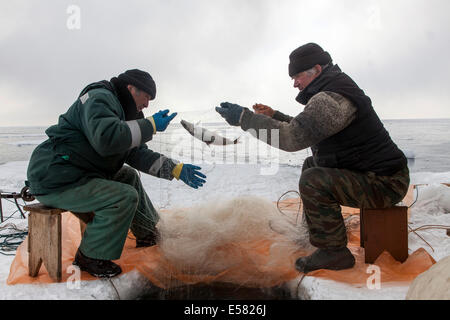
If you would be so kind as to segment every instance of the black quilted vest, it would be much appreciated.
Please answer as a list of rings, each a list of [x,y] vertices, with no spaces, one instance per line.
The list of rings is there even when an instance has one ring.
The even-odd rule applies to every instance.
[[[332,136],[311,147],[316,164],[323,167],[342,168],[363,172],[370,171],[374,172],[378,175],[390,175],[404,168],[408,163],[403,153],[392,140],[373,108],[371,101],[350,77],[341,71],[337,64],[329,67],[304,90],[298,96],[296,100],[304,105],[317,93],[327,91],[339,94],[351,100],[357,108],[356,118],[349,126]]]

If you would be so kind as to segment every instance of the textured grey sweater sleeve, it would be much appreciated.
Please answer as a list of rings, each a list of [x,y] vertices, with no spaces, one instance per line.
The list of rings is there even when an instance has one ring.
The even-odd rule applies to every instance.
[[[288,123],[294,118],[292,117],[284,114],[277,110],[276,110],[273,115],[272,118],[276,120],[277,120],[284,122],[288,122]]]
[[[344,129],[355,119],[357,109],[351,101],[341,95],[331,92],[321,92],[312,97],[301,113],[295,117],[289,122],[282,121],[259,114],[255,114],[246,108],[241,117],[241,129],[248,131],[259,139],[273,146],[282,150],[292,152],[301,150],[312,146]]]

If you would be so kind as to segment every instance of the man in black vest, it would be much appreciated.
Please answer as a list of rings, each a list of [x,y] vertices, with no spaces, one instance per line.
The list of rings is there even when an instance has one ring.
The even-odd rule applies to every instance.
[[[406,194],[409,184],[409,172],[406,158],[403,153],[392,140],[374,110],[371,101],[350,77],[341,71],[338,65],[333,65],[330,54],[314,43],[308,43],[296,49],[290,54],[289,75],[294,81],[294,86],[300,90],[296,100],[305,106],[304,110],[295,117],[291,117],[264,105],[258,104],[253,106],[255,113],[238,105],[226,102],[215,108],[230,125],[240,126],[244,130],[253,129],[258,138],[285,151],[294,152],[310,147],[313,155],[304,161],[299,184],[299,189],[303,205],[303,212],[308,228],[311,244],[319,249],[309,256],[300,258],[296,261],[296,269],[305,273],[319,269],[341,270],[354,267],[355,259],[347,247],[347,238],[345,225],[341,213],[341,205],[359,208],[383,208],[392,206],[401,201]],[[272,140],[273,129],[278,131]]]

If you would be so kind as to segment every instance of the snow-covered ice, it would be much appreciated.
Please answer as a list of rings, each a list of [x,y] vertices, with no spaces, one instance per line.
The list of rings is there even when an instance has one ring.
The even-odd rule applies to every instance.
[[[17,147],[26,146],[36,146],[45,141],[46,140],[44,137],[43,139],[37,140],[28,140],[18,141],[7,143],[10,145],[19,146]]]

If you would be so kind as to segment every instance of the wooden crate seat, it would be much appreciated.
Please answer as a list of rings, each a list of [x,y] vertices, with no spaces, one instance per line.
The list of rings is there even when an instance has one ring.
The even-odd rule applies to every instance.
[[[408,207],[404,206],[395,206],[390,208],[376,209],[360,209],[360,244],[365,250],[365,263],[373,263],[384,250],[388,251],[397,261],[404,262],[408,257],[408,217],[407,213]]]
[[[61,213],[68,211],[60,208],[51,208],[39,203],[24,206],[24,210],[29,211],[28,222],[28,257],[29,275],[36,278],[43,262],[50,277],[55,281],[60,282],[62,277],[62,267],[61,256],[62,252],[61,235]],[[87,223],[91,221],[93,217],[93,213],[72,213],[79,218],[81,235],[83,235]]]

